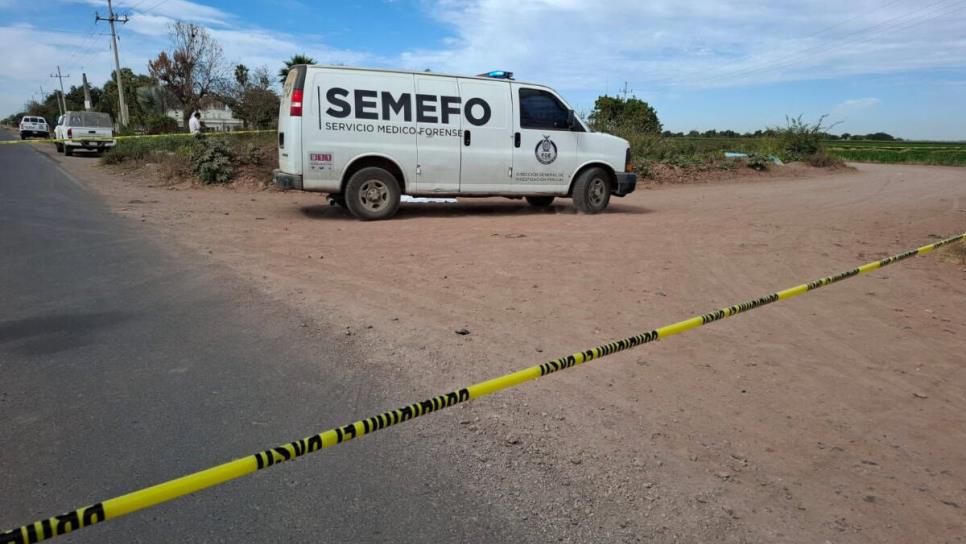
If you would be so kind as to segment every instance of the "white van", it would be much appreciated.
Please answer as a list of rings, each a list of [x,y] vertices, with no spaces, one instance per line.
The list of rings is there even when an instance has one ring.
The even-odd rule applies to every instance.
[[[570,197],[580,212],[595,213],[605,210],[611,195],[623,196],[635,190],[636,177],[631,168],[628,141],[613,136],[590,131],[561,97],[548,87],[515,81],[504,71],[474,77],[329,66],[297,65],[290,70],[284,85],[278,128],[279,169],[274,171],[274,181],[278,186],[328,193],[360,219],[386,219],[397,211],[401,194],[429,196],[490,196],[525,197],[532,206],[548,207],[555,197]]]

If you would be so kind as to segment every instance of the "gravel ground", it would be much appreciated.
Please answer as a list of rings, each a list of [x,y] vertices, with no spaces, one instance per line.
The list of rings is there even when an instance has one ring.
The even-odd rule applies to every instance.
[[[929,257],[916,259],[795,299],[587,365],[387,431],[416,434],[465,466],[465,484],[499,500],[499,506],[540,527],[550,542],[965,542],[966,538],[966,326],[966,268],[960,260]],[[578,215],[564,199],[544,212],[504,199],[462,200],[454,204],[404,204],[394,221],[359,223],[315,194],[158,186],[150,179],[108,172],[85,157],[66,158],[44,151],[144,231],[179,250],[204,254],[304,318],[305,327],[343,334],[346,348],[363,354],[375,388],[391,392],[403,404],[812,279],[966,230],[966,170],[942,167],[858,165],[851,171],[741,177],[687,186],[646,186],[597,216]],[[431,492],[432,482],[412,482],[414,492]],[[368,414],[343,414],[348,421]]]

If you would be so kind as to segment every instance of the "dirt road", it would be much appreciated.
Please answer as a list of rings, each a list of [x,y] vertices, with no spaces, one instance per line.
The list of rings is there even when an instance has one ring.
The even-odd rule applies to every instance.
[[[466,468],[466,483],[544,529],[549,540],[580,542],[966,542],[966,265],[929,256],[579,368],[388,432],[411,433],[435,443],[441,456],[456,457]],[[576,215],[568,202],[560,201],[549,212],[535,211],[517,201],[492,199],[445,205],[408,204],[393,221],[362,224],[313,194],[152,188],[140,180],[106,175],[90,159],[53,157],[119,211],[176,247],[209,255],[305,317],[305,327],[344,331],[347,348],[364,352],[374,388],[407,402],[754,297],[966,230],[966,169],[861,165],[856,172],[807,178],[641,189],[599,216]],[[344,414],[346,421],[369,414]]]

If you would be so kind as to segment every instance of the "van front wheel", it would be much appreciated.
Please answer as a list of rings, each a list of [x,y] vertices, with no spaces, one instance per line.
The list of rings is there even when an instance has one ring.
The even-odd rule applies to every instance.
[[[572,197],[575,207],[581,212],[589,214],[595,214],[604,210],[609,203],[610,195],[609,176],[602,168],[594,167],[581,173],[574,183]]]
[[[393,216],[398,209],[401,193],[398,181],[392,174],[379,167],[368,167],[360,170],[353,175],[348,182],[344,194],[346,206],[353,215],[362,220],[376,220],[387,219]]]

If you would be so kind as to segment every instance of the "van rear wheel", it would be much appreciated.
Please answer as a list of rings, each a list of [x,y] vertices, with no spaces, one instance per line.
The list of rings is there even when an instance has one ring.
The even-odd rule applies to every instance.
[[[532,206],[538,208],[545,208],[550,206],[554,200],[555,197],[551,196],[526,196],[526,201]]]
[[[601,212],[607,207],[610,197],[610,190],[609,177],[606,171],[598,167],[593,167],[581,173],[575,182],[573,187],[572,198],[575,206],[581,213],[594,214]]]
[[[356,172],[350,179],[343,194],[346,206],[353,215],[362,220],[378,220],[390,218],[398,211],[401,193],[398,180],[389,172],[379,167],[367,167]]]

